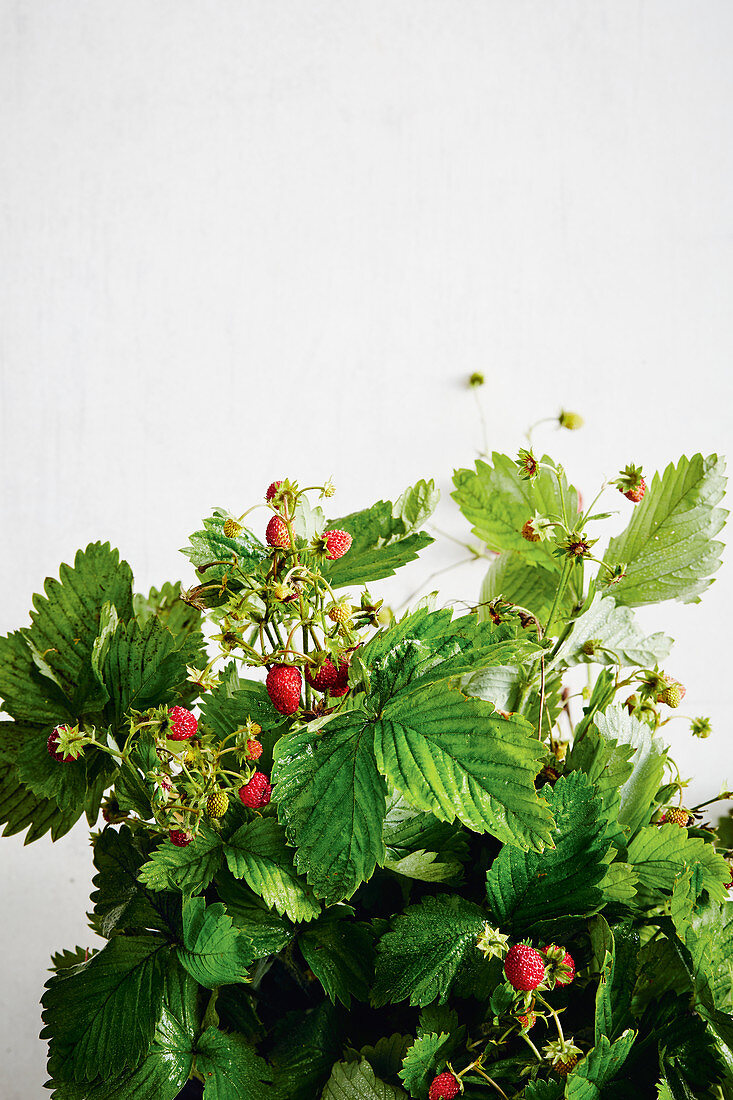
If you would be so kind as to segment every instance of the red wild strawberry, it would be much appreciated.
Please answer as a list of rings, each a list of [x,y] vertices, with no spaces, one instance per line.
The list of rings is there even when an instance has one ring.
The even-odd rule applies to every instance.
[[[337,685],[339,674],[337,669],[329,657],[317,668],[307,666],[305,670],[305,678],[309,685],[322,693],[331,689]]]
[[[302,686],[302,679],[300,671],[293,666],[281,665],[275,665],[269,671],[266,678],[266,688],[273,705],[279,712],[285,715],[293,714],[299,709]]]
[[[286,524],[282,518],[278,516],[272,516],[267,525],[266,532],[266,541],[270,546],[285,550],[290,549],[291,545],[289,532]]]
[[[522,944],[518,944],[510,948],[505,959],[504,968],[507,980],[514,989],[522,991],[529,991],[537,988],[545,979],[545,963],[543,957],[535,948]]]
[[[335,684],[330,689],[330,695],[335,698],[341,697],[347,694],[350,689],[348,682],[349,663],[346,657],[339,664],[338,674]]]
[[[247,760],[248,759],[253,761],[259,759],[262,754],[263,748],[261,742],[253,739],[247,740],[246,749]]]
[[[186,847],[194,839],[191,833],[181,830],[169,830],[169,838],[172,844],[178,847]]]
[[[322,537],[326,553],[326,558],[330,560],[335,560],[340,558],[345,555],[352,545],[352,537],[348,532],[341,530],[332,530],[324,533]]]
[[[70,755],[65,756],[58,751],[59,737],[60,732],[68,728],[64,726],[56,726],[47,740],[47,749],[49,754],[57,761],[61,763],[66,763],[74,761],[74,757]]]
[[[452,1100],[459,1095],[461,1091],[461,1087],[460,1083],[452,1073],[446,1071],[435,1077],[430,1086],[428,1096],[428,1100]]]
[[[634,503],[639,503],[643,498],[645,494],[647,486],[644,478],[642,477],[639,483],[636,487],[626,490],[623,494],[626,498]]]
[[[168,728],[167,737],[172,740],[177,741],[187,740],[191,738],[196,734],[198,724],[196,716],[190,711],[180,706],[173,706],[168,713]]]
[[[536,1014],[534,1012],[530,1012],[519,1016],[518,1021],[523,1031],[531,1029],[536,1024],[537,1018]]]
[[[240,788],[238,793],[240,799],[245,806],[252,809],[260,809],[270,802],[272,787],[266,775],[260,772],[255,772],[247,784]]]
[[[527,541],[535,543],[540,541],[540,536],[535,529],[533,523],[532,518],[526,521],[521,530],[522,537]]]
[[[265,496],[267,501],[271,501],[274,497],[278,489],[282,484],[282,480],[278,480],[272,482],[267,488]]]

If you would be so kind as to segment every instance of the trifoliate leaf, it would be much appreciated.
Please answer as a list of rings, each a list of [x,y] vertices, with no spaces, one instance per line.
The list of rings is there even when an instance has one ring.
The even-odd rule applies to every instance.
[[[479,600],[479,616],[483,619],[488,617],[488,604],[497,597],[501,597],[530,611],[543,623],[547,622],[558,588],[559,576],[553,562],[548,561],[546,565],[536,560],[528,560],[525,553],[511,550],[500,554],[492,561],[481,585]],[[570,616],[575,602],[572,590],[569,586],[561,596],[558,610],[566,619]]]
[[[451,1043],[450,1034],[443,1032],[438,1034],[428,1033],[419,1036],[406,1053],[399,1075],[410,1095],[418,1100],[427,1100],[430,1081],[444,1068],[446,1052],[450,1050]]]
[[[109,543],[94,543],[76,554],[73,568],[62,563],[59,573],[60,579],[46,578],[43,595],[33,596],[34,610],[31,614],[32,625],[24,634],[29,643],[39,670],[57,685],[69,701],[70,712],[76,717],[97,711],[107,698],[92,666],[93,647],[100,630],[104,605],[112,605],[121,621],[132,617],[132,574],[128,563],[120,561],[118,551],[110,549]]]
[[[62,971],[49,980],[42,1003],[44,1007],[42,1037],[51,1040],[49,1069],[54,1078],[89,1080],[103,1074],[114,1075],[129,1067],[136,1066],[148,1051],[160,1015],[169,948],[165,940],[157,936],[116,936],[85,963],[71,970]]]
[[[391,930],[381,937],[378,946],[374,1000],[377,1005],[409,999],[411,1005],[425,1006],[435,999],[444,1000],[464,960],[469,954],[478,953],[476,942],[485,922],[485,915],[479,906],[456,895],[440,895],[425,897],[420,903],[409,907],[392,921]]]
[[[701,839],[688,836],[687,830],[673,823],[643,827],[635,836],[628,849],[627,860],[635,869],[639,877],[639,904],[654,905],[662,903],[667,895],[671,895],[677,875],[687,868],[694,868],[700,879],[701,887],[707,891],[711,901],[722,902],[727,900],[727,884],[730,880],[730,869],[725,859],[714,851],[714,847]]]
[[[432,537],[416,529],[432,514],[440,497],[432,482],[419,481],[412,489],[407,489],[394,505],[387,501],[379,501],[370,508],[328,522],[329,529],[346,530],[352,537],[352,544],[348,552],[340,559],[323,562],[321,568],[332,588],[361,585],[393,575],[397,569],[415,559],[420,551],[434,541]]]
[[[641,826],[648,822],[655,807],[654,797],[662,782],[666,763],[666,749],[660,737],[652,732],[648,726],[634,717],[622,706],[614,705],[596,716],[595,724],[599,732],[613,750],[623,746],[634,750],[630,760],[632,771],[619,789],[620,801],[617,817],[629,836],[633,836]]]
[[[518,551],[528,560],[559,573],[562,563],[552,553],[555,547],[553,542],[542,541],[533,543],[524,539],[521,533],[524,524],[536,513],[559,521],[565,516],[571,526],[578,512],[578,499],[576,490],[568,485],[564,475],[560,473],[560,482],[553,471],[544,468],[531,480],[524,480],[515,462],[509,456],[493,453],[490,464],[478,459],[474,470],[459,469],[454,475],[455,490],[452,494],[463,514],[472,525],[473,534],[495,552]],[[541,462],[551,462],[545,455]]]
[[[102,920],[102,933],[107,936],[119,931],[139,931],[150,929],[157,931],[170,931],[178,922],[180,911],[180,898],[153,890],[143,885],[137,876],[146,859],[145,848],[128,827],[124,825],[118,830],[107,826],[94,843],[94,863],[98,872],[93,879],[96,889],[91,894],[95,915]]]
[[[722,544],[713,540],[724,524],[727,513],[718,507],[725,490],[725,461],[714,454],[706,458],[698,453],[691,458],[682,457],[676,466],[670,464],[662,475],[655,474],[642,502],[635,507],[631,521],[625,531],[610,543],[604,559],[610,566],[625,562],[625,575],[612,587],[616,603],[634,606],[674,599],[687,603],[699,601],[701,593],[711,584],[711,576],[719,567]]]
[[[215,1027],[208,1027],[196,1042],[197,1065],[204,1079],[204,1100],[248,1100],[263,1093],[265,1084],[271,1080],[272,1074],[267,1064],[256,1052],[254,1048],[241,1035],[224,1033]]]
[[[617,606],[613,596],[596,593],[591,604],[586,611],[575,620],[570,633],[557,652],[555,660],[570,666],[585,663],[608,665],[614,664],[651,667],[662,661],[669,655],[674,640],[663,634],[644,635],[629,607]]]
[[[551,818],[547,806],[536,794],[533,781],[540,768],[544,750],[525,720],[517,716],[502,718],[489,703],[469,698],[441,683],[422,686],[413,691],[403,691],[387,702],[374,726],[374,744],[378,768],[415,806],[449,822],[457,818],[474,831],[489,832],[506,843],[540,850],[550,837]]]
[[[377,1079],[369,1063],[365,1058],[359,1062],[339,1063],[334,1065],[331,1075],[321,1095],[321,1100],[407,1100],[407,1095],[402,1089]]]
[[[555,820],[550,844],[543,853],[525,852],[507,844],[494,860],[487,874],[487,897],[496,922],[503,928],[511,928],[516,936],[545,934],[568,921],[593,914],[602,908],[604,900],[600,885],[606,873],[606,857],[610,846],[606,830],[606,821],[601,801],[584,775],[578,772],[560,778],[552,788],[549,784],[542,790]]]
[[[351,995],[362,1001],[368,1001],[374,965],[373,933],[368,925],[351,919],[349,910],[336,907],[326,912],[301,932],[298,938],[298,944],[305,961],[321,983],[327,995],[334,1003],[338,1000],[348,1008],[351,1002]]]
[[[268,556],[268,548],[246,528],[242,528],[238,535],[230,537],[224,534],[224,525],[228,515],[223,509],[215,509],[213,516],[203,520],[203,528],[190,536],[189,545],[181,550],[196,568],[199,576],[204,582],[220,581],[226,576],[231,577],[235,565],[237,571],[249,574],[255,572]]]
[[[207,906],[204,897],[194,897],[185,901],[183,907],[183,946],[175,948],[179,961],[198,983],[208,988],[247,980],[247,969],[253,960],[250,945],[234,926],[222,903],[217,903]]]
[[[386,806],[385,785],[377,770],[373,749],[373,734],[365,713],[354,711],[339,717],[328,723],[320,733],[305,731],[291,734],[276,744],[273,774],[274,796],[289,842],[298,846],[294,862],[301,873],[305,873],[316,894],[329,904],[350,897],[362,881],[368,879],[385,856],[382,828]]]
[[[169,839],[165,839],[141,868],[138,876],[141,883],[155,890],[179,890],[186,894],[196,893],[206,888],[224,862],[222,842],[220,835],[208,826],[204,825],[191,843],[184,847],[174,846]]]
[[[319,915],[321,907],[304,881],[299,878],[293,864],[293,850],[286,846],[284,830],[275,819],[259,817],[240,827],[224,845],[224,854],[231,873],[238,879],[244,879],[253,891],[261,897],[269,907],[274,907],[278,913],[287,915],[293,921],[308,921]]]
[[[277,1024],[275,1030],[275,1042],[269,1057],[274,1070],[274,1096],[279,1100],[310,1100],[319,1095],[334,1063],[341,1055],[343,1039],[343,1026],[342,1015],[327,1001],[323,1001],[317,1008],[304,1012],[287,1013]]]
[[[600,1100],[604,1086],[613,1080],[622,1070],[636,1037],[636,1032],[628,1030],[618,1039],[612,1043],[603,1035],[593,1048],[579,1063],[567,1080],[565,1095],[569,1100]]]

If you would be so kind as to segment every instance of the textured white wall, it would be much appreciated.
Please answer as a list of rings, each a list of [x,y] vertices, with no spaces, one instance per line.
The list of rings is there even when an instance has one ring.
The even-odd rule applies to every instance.
[[[189,572],[176,550],[212,504],[244,509],[273,477],[336,478],[341,511],[393,493],[420,476],[435,476],[445,491],[439,525],[458,534],[466,530],[447,497],[451,468],[470,462],[482,440],[473,397],[462,384],[472,370],[486,372],[484,399],[491,447],[514,449],[527,424],[567,404],[587,416],[585,431],[544,437],[586,490],[631,459],[653,469],[684,451],[730,451],[733,143],[731,139],[733,7],[725,0],[241,0],[4,0],[0,6],[0,301],[3,631],[25,622],[32,592],[90,538],[110,538],[132,562],[141,587]],[[39,1097],[44,1076],[37,1001],[50,950],[84,941],[91,858],[81,825],[58,845],[1,841],[4,1099]],[[733,584],[729,569],[699,607],[665,607],[653,621],[682,637],[672,667],[689,684],[686,710],[713,715],[716,737],[691,745],[682,721],[667,727],[684,773],[696,772],[695,793],[711,795],[730,766],[728,634]],[[462,551],[446,543],[389,588],[397,601]],[[474,565],[444,576],[449,596],[473,598],[482,570]]]

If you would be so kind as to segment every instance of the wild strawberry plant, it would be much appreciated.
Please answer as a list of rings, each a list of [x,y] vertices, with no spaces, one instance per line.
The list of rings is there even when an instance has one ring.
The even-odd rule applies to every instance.
[[[669,755],[663,728],[681,705],[685,690],[668,661],[672,639],[641,628],[633,609],[670,599],[697,602],[719,566],[723,464],[716,456],[684,458],[647,482],[639,467],[628,466],[602,491],[630,516],[626,529],[602,547],[604,513],[596,500],[585,511],[560,466],[523,448],[516,459],[496,454],[456,473],[454,497],[490,563],[474,610],[456,615],[434,595],[397,619],[370,590],[410,561],[433,540],[423,529],[437,502],[433,483],[420,482],[398,499],[327,522],[323,507],[333,489],[273,481],[257,508],[241,516],[215,510],[184,551],[198,574],[193,588],[172,584],[134,595],[131,569],[108,544],[91,544],[35,597],[30,626],[0,639],[0,691],[7,716],[0,733],[0,810],[7,834],[62,837],[84,813],[93,831],[95,875],[90,928],[106,942],[101,949],[80,947],[57,954],[42,1003],[50,1082],[56,1100],[173,1100],[189,1079],[202,1083],[205,1100],[376,1100],[505,1097],[525,1100],[733,1097],[733,925],[729,833],[715,830],[702,806],[687,806],[684,783]],[[690,732],[707,737],[709,720],[695,718]]]

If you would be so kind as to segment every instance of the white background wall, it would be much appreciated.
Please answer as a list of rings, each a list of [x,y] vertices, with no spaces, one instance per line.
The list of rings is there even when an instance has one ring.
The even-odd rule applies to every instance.
[[[567,405],[586,415],[585,431],[541,436],[586,492],[629,460],[653,469],[685,451],[731,451],[733,108],[733,8],[727,0],[160,0],[3,0],[0,4],[0,309],[3,631],[25,623],[32,592],[88,539],[110,538],[132,562],[140,587],[191,573],[176,551],[213,504],[243,510],[274,477],[336,478],[340,512],[392,494],[421,476],[435,476],[445,493],[438,524],[459,535],[466,529],[448,497],[451,469],[471,462],[482,439],[473,395],[463,385],[469,372],[481,370],[490,447],[516,449],[526,425]],[[1,841],[3,1095],[6,1100],[40,1097],[44,1073],[37,1003],[50,950],[83,942],[91,869],[85,829],[80,826],[59,844]],[[733,583],[729,567],[699,607],[668,606],[646,619],[682,636],[671,668],[688,683],[687,712],[712,715],[716,737],[691,744],[683,721],[667,728],[684,773],[696,772],[695,795],[712,795],[731,766],[728,631]],[[462,550],[450,543],[431,551],[389,590],[396,603]],[[476,564],[443,577],[447,596],[473,598],[483,570]]]

